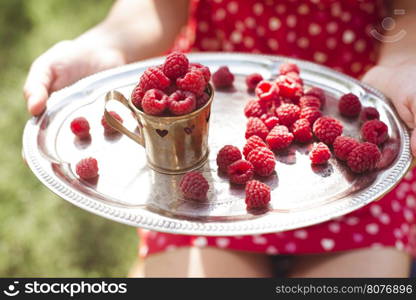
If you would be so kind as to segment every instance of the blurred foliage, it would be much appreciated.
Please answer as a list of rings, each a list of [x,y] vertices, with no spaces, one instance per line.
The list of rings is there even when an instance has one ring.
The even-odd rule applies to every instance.
[[[104,18],[112,4],[112,0],[0,0],[0,100],[2,108],[0,112],[0,270],[0,276],[125,276],[136,256],[137,239],[133,228],[127,227],[90,214],[70,204],[56,196],[41,184],[24,164],[21,158],[21,138],[24,125],[29,117],[22,95],[22,87],[31,62],[44,51],[60,40],[74,38]]]

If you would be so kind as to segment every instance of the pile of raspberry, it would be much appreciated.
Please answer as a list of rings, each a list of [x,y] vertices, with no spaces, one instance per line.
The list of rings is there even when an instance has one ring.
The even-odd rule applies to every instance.
[[[178,52],[173,52],[167,56],[164,63],[160,65],[147,68],[140,78],[138,83],[131,94],[131,100],[137,109],[144,111],[147,114],[157,116],[178,116],[188,114],[204,106],[208,101],[210,97],[207,87],[211,77],[211,73],[208,67],[198,63],[190,63],[185,54]]]
[[[332,148],[336,158],[346,162],[349,168],[356,173],[362,173],[376,169],[381,156],[379,147],[388,139],[388,128],[386,124],[379,120],[379,113],[375,108],[371,107],[362,108],[361,102],[357,96],[351,93],[344,95],[339,99],[338,108],[341,115],[347,118],[357,118],[362,125],[361,129],[362,143],[350,137],[343,137],[343,126],[340,120],[330,116],[325,116],[321,113],[326,101],[325,92],[321,89],[316,87],[306,88],[300,76],[300,70],[296,64],[290,63],[283,63],[279,69],[279,76],[274,80],[265,80],[258,74],[252,74],[246,77],[247,88],[250,92],[254,89],[255,98],[248,101],[244,110],[245,115],[248,119],[245,136],[249,143],[253,136],[265,143],[267,148],[274,151],[280,151],[286,149],[293,143],[313,143],[309,156],[312,164],[316,165],[325,164],[331,157]],[[258,82],[255,87],[254,82]]]

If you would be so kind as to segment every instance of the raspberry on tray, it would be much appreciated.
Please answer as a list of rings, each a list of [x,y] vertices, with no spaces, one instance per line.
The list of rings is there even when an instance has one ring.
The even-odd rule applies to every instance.
[[[361,134],[364,141],[367,141],[374,144],[379,145],[385,142],[388,138],[388,129],[387,125],[383,122],[376,119],[372,120],[371,120],[364,123],[361,129]]]
[[[253,179],[254,173],[254,169],[253,165],[249,162],[245,160],[238,160],[229,165],[228,167],[228,171],[227,171],[231,183],[243,185],[246,184],[249,180]]]
[[[227,66],[221,66],[217,71],[213,73],[212,77],[212,81],[213,83],[215,88],[218,89],[227,88],[233,86],[234,79],[234,75],[231,72]]]
[[[248,155],[247,160],[252,163],[253,167],[254,165],[254,170],[257,175],[265,177],[271,175],[273,172],[276,164],[274,155],[272,151],[266,147],[260,147],[251,151]]]
[[[313,126],[313,131],[316,137],[321,141],[328,145],[332,145],[336,138],[337,137],[341,135],[343,131],[343,126],[339,121],[334,118],[326,116],[322,117],[321,117],[317,120],[316,121]]]
[[[378,163],[381,158],[381,152],[375,144],[366,142],[359,145],[352,150],[348,156],[347,160],[347,164],[353,172],[358,173],[363,173],[367,171],[371,171],[375,169]]]
[[[309,155],[312,164],[317,165],[325,164],[330,158],[331,157],[331,153],[327,145],[321,142],[314,145]]]
[[[181,180],[179,185],[184,197],[189,199],[202,201],[206,200],[209,187],[208,181],[205,178],[200,172],[193,171],[185,174]]]
[[[347,117],[357,117],[360,113],[362,105],[359,99],[355,94],[349,93],[350,94],[346,94],[341,97],[338,104],[339,112],[343,115]]]
[[[263,209],[267,207],[271,199],[271,190],[269,186],[263,183],[256,180],[252,180],[247,183],[245,189],[246,198],[245,199],[247,210],[259,209]]]
[[[243,154],[246,160],[250,152],[256,148],[261,147],[268,147],[264,141],[259,136],[255,135],[254,135],[249,138],[248,138],[246,143],[243,149]]]
[[[294,104],[282,104],[281,106],[276,109],[276,114],[279,119],[279,123],[286,126],[291,126],[295,121],[299,119],[300,115],[300,107]]]
[[[293,134],[289,131],[287,127],[283,125],[276,125],[270,132],[267,136],[266,139],[267,144],[269,145],[272,150],[279,150],[287,148],[292,142],[294,138]]]
[[[86,180],[96,178],[98,175],[98,163],[96,159],[91,157],[89,157],[83,159],[76,164],[76,172],[79,177]]]
[[[88,139],[90,136],[90,128],[89,123],[86,118],[82,117],[78,117],[74,119],[73,119],[71,123],[70,124],[71,131],[80,139]]]
[[[177,78],[176,81],[176,85],[181,89],[185,91],[189,91],[194,93],[195,95],[200,96],[204,91],[207,83],[205,80],[203,73],[200,71],[195,69],[191,69],[182,77]]]
[[[333,144],[334,153],[337,158],[343,161],[346,161],[350,152],[354,149],[359,145],[359,142],[353,138],[345,136],[338,136],[335,140]]]
[[[216,161],[219,169],[222,171],[226,172],[229,165],[230,165],[236,161],[240,160],[242,157],[240,150],[236,147],[231,145],[227,145],[223,147],[222,147],[218,153],[217,156]]]
[[[310,142],[313,136],[313,135],[310,122],[306,119],[298,119],[292,126],[292,131],[294,138],[297,142],[304,143]]]
[[[101,123],[104,129],[104,133],[107,134],[114,134],[118,132],[118,131],[109,125],[106,120],[104,115],[103,114],[101,121]],[[112,117],[116,119],[120,122],[123,123],[123,120],[120,115],[119,115],[114,111],[109,111],[109,115],[110,113]]]
[[[258,118],[253,117],[248,119],[246,131],[245,135],[246,139],[254,135],[256,135],[263,139],[265,139],[269,132],[265,124]]]

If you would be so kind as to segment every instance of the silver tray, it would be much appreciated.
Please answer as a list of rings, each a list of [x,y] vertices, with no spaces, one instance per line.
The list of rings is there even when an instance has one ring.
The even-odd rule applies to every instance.
[[[246,211],[244,200],[244,189],[230,185],[227,178],[218,173],[215,161],[217,152],[224,144],[232,144],[242,148],[245,142],[244,135],[246,120],[243,114],[243,107],[250,96],[246,91],[244,80],[246,75],[255,72],[261,73],[265,78],[276,77],[279,63],[287,59],[283,57],[245,54],[206,53],[189,55],[190,60],[208,65],[213,72],[221,65],[228,65],[236,77],[235,88],[231,91],[217,91],[213,104],[209,142],[210,152],[209,160],[201,170],[210,183],[208,202],[200,203],[183,199],[176,189],[181,175],[166,175],[155,172],[146,165],[144,150],[126,136],[118,135],[109,139],[104,136],[100,120],[103,113],[104,95],[110,90],[116,89],[128,96],[144,68],[163,62],[163,58],[149,60],[102,72],[86,78],[67,88],[53,94],[48,103],[48,109],[42,116],[28,120],[23,137],[23,154],[29,166],[42,183],[57,195],[79,207],[93,213],[121,223],[169,233],[218,236],[256,234],[284,231],[316,224],[351,212],[381,197],[394,187],[406,173],[412,162],[408,132],[385,97],[376,90],[342,74],[312,63],[290,59],[301,67],[305,84],[323,88],[327,95],[326,113],[334,114],[344,123],[344,134],[358,137],[358,123],[344,118],[337,114],[336,101],[342,94],[352,92],[360,97],[364,106],[374,106],[380,111],[382,121],[388,124],[390,137],[399,144],[397,156],[391,164],[382,170],[359,176],[353,174],[341,163],[332,157],[327,167],[311,167],[307,154],[308,146],[292,145],[289,150],[277,156],[276,174],[264,180],[272,189],[272,199],[269,212],[261,214],[251,214]],[[93,156],[99,161],[100,175],[96,184],[78,180],[73,167],[82,157]],[[69,122],[76,116],[85,116],[90,122],[92,139],[90,143],[81,143],[76,140],[70,130]],[[116,110],[121,114],[128,128],[134,130],[135,123],[129,111],[117,105]]]

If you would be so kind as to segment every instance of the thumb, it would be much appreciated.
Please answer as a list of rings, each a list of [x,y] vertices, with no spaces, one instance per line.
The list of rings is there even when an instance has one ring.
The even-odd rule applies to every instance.
[[[406,125],[410,128],[414,128],[415,123],[414,116],[409,106],[403,98],[400,92],[397,88],[391,81],[391,71],[385,67],[381,66],[376,66],[368,71],[363,77],[362,80],[365,83],[379,90],[387,97],[391,100],[398,113],[400,117]]]
[[[43,62],[35,61],[32,65],[26,80],[24,87],[24,96],[27,101],[27,108],[31,115],[38,115],[42,113],[46,106],[46,103],[49,96],[49,92],[50,86],[52,82],[52,75],[51,68],[49,63]]]

